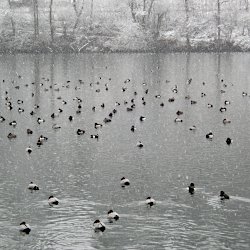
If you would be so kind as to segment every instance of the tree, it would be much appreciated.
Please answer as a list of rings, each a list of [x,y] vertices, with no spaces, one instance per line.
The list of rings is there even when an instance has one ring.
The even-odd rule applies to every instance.
[[[82,0],[81,8],[80,6],[78,9],[77,4],[77,0],[72,0],[72,4],[76,15],[76,19],[73,27],[73,36],[74,34],[76,29],[79,23],[80,18],[83,12],[84,4],[84,0]]]
[[[54,41],[54,32],[53,17],[53,0],[50,0],[49,13],[50,30],[51,38],[51,43],[55,42]]]
[[[10,17],[12,29],[13,36],[15,36],[16,32],[15,22],[14,21],[13,16],[11,12],[11,17]],[[12,12],[11,2],[12,1],[8,0],[9,7],[11,11]]]
[[[38,0],[33,0],[33,9],[34,25],[34,36],[35,40],[37,40],[39,36],[39,15],[38,4]]]
[[[190,49],[190,45],[189,30],[188,28],[189,24],[189,4],[188,0],[185,0],[185,5],[186,21],[186,44],[188,49]]]

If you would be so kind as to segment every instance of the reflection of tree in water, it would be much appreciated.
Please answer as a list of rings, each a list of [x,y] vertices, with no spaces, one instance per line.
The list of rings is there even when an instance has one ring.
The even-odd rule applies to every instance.
[[[40,84],[39,86],[40,78],[40,56],[36,55],[35,57],[34,55],[34,68],[33,72],[34,76],[33,75],[34,83],[34,96],[35,104],[38,104],[39,106],[40,100]]]

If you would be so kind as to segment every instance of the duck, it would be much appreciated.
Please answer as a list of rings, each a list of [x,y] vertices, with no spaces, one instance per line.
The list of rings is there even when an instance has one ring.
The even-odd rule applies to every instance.
[[[224,191],[220,191],[220,194],[221,200],[228,199],[230,198],[229,195],[227,195]]]
[[[230,145],[232,143],[232,139],[228,137],[226,140],[227,145]]]
[[[33,131],[32,130],[28,128],[27,130],[27,134],[33,134]]]
[[[130,184],[130,183],[129,179],[128,179],[124,177],[122,177],[120,183],[122,187],[129,186]]]
[[[140,140],[137,144],[137,147],[142,148],[143,146],[142,142]]]
[[[132,125],[130,130],[133,132],[135,132],[136,129],[134,125]]]
[[[20,227],[19,231],[22,233],[29,234],[31,230],[31,229],[28,223],[27,225],[26,222],[22,222],[20,223]]]
[[[32,152],[32,148],[30,146],[26,148],[26,152],[29,154],[33,153]]]
[[[85,132],[85,130],[79,129],[77,131],[77,135],[83,135]]]
[[[19,107],[18,110],[19,114],[20,113],[24,112],[24,109]]]
[[[191,100],[191,105],[198,103],[196,102],[198,101]]]
[[[99,139],[99,135],[97,134],[95,135],[91,135],[90,137],[94,139],[98,139],[97,140]]]
[[[6,119],[2,116],[0,116],[0,122],[4,122]]]
[[[9,138],[7,139],[13,139],[17,137],[15,134],[11,133],[9,133],[7,137]]]
[[[141,121],[145,121],[146,119],[146,117],[142,116],[140,116],[139,120]]]
[[[183,120],[179,118],[175,118],[175,120],[173,120],[177,123],[178,122],[183,122]]]
[[[52,119],[56,119],[54,118],[59,117],[59,115],[54,113],[52,113],[51,116]]]
[[[209,108],[213,108],[213,105],[211,104],[207,104],[208,109]]]
[[[94,125],[95,129],[101,128],[103,125],[99,123],[95,123]]]
[[[52,129],[56,130],[61,128],[62,127],[57,124],[53,124],[52,127]]]
[[[35,183],[31,182],[30,183],[28,186],[28,189],[33,190],[39,190],[39,188]]]
[[[112,223],[115,219],[115,221],[119,220],[119,217],[118,213],[114,212],[113,210],[109,210],[107,214],[108,214],[107,217],[110,223]]]
[[[156,204],[156,202],[153,198],[149,197],[147,197],[146,200],[146,204],[151,207]]]
[[[69,116],[68,118],[70,122],[71,121],[73,120],[73,116]]]
[[[48,200],[48,202],[50,206],[57,205],[59,204],[59,200],[55,197],[52,195],[51,195]]]
[[[38,124],[44,123],[46,121],[44,119],[38,118],[37,119]]]
[[[226,107],[221,107],[220,110],[220,112],[225,112],[227,110]]]
[[[188,185],[189,193],[192,194],[193,194],[195,190],[195,186],[194,183],[190,183],[189,187]]]
[[[19,99],[18,101],[17,99],[17,104],[23,104],[23,101]]]
[[[242,95],[243,97],[248,95],[247,94],[246,92],[242,92]]]
[[[232,122],[231,121],[225,118],[223,120],[223,124],[227,124]]]
[[[154,96],[156,97],[154,98],[156,98],[160,99],[161,97],[161,95],[159,94]]]
[[[214,135],[213,134],[211,131],[207,134],[206,135],[207,140],[208,139],[212,139]]]
[[[93,224],[94,230],[96,232],[104,232],[106,228],[105,224],[98,219],[96,220],[95,220]]]
[[[11,122],[10,121],[9,125],[14,127],[18,124],[17,123],[15,120]]]
[[[177,114],[178,116],[183,114],[183,112],[179,110],[176,112],[176,116]]]
[[[190,127],[189,130],[193,131],[197,129],[195,125],[194,125]]]
[[[226,100],[224,102],[225,105],[229,105],[230,103],[230,101]]]
[[[170,102],[174,102],[175,100],[175,98],[173,97],[171,98],[169,98],[168,101]]]
[[[106,118],[102,121],[105,123],[110,123],[112,121],[110,120],[112,119]]]
[[[164,107],[164,103],[163,102],[159,104],[161,105],[159,106]]]

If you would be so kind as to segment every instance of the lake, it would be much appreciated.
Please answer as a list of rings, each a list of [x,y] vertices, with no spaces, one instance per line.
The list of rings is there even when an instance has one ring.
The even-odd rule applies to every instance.
[[[6,120],[0,123],[0,199],[0,217],[1,249],[65,249],[69,250],[84,249],[144,249],[250,249],[250,129],[250,86],[250,53],[218,54],[115,54],[0,55],[0,113]],[[93,223],[97,218],[106,224],[106,230],[102,233],[94,233]],[[111,208],[120,215],[120,219],[112,224],[107,221],[107,213]],[[23,220],[31,226],[30,235],[19,234],[19,225]],[[50,207],[47,200],[51,194],[59,199],[59,206]],[[130,180],[130,187],[121,188],[120,179],[124,176]],[[145,201],[149,195],[157,201],[155,206],[147,207]],[[40,134],[49,138],[40,147],[36,144]],[[41,190],[32,192],[27,188],[32,180]],[[230,196],[230,200],[220,200],[219,194],[222,189]],[[191,182],[195,183],[196,189],[194,194],[190,195],[187,188]],[[102,122],[115,108],[116,112],[109,123]],[[10,97],[13,109],[9,111],[5,98]],[[184,112],[179,117],[183,122],[175,122],[178,110]],[[10,140],[6,137],[10,132],[16,134],[16,138]],[[214,136],[212,140],[205,139],[210,130]],[[77,136],[77,129],[85,130],[85,134]],[[102,123],[102,128],[95,129],[94,123]],[[8,124],[14,120],[18,123],[15,128]],[[25,151],[29,145],[33,150],[30,155]],[[233,140],[231,145],[225,144],[228,137]],[[139,140],[144,144],[142,148],[136,147]],[[44,123],[38,124],[37,118],[45,119]],[[225,117],[232,123],[222,124]],[[61,129],[52,129],[53,124],[57,124]],[[28,128],[34,132],[30,135],[25,132]],[[220,107],[226,107],[226,112],[220,112]],[[135,103],[131,112],[126,109]],[[136,128],[134,133],[130,129],[133,124]],[[68,118],[71,114],[74,118],[71,123]],[[140,121],[140,116],[146,117],[146,121]],[[99,139],[90,138],[98,133]],[[188,129],[195,124],[197,130]],[[76,113],[79,103],[81,112]],[[18,108],[25,109],[19,114]],[[243,97],[243,91],[249,94]],[[226,106],[224,101],[231,101]],[[50,118],[54,112],[56,117]],[[78,102],[76,97],[83,101]]]

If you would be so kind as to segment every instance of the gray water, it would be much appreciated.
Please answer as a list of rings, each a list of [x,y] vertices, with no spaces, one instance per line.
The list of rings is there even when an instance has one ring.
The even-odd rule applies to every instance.
[[[242,91],[250,93],[249,83],[250,54],[96,54],[82,55],[20,55],[0,57],[0,114],[7,120],[0,124],[0,200],[0,249],[87,249],[250,249],[250,153],[250,129],[249,96],[243,97]],[[106,231],[102,234],[94,232],[92,227],[93,221],[99,217],[106,225]],[[25,220],[31,227],[31,234],[23,236],[18,232],[19,224]],[[107,220],[107,212],[111,208],[121,216],[117,222],[110,224]],[[60,202],[57,207],[50,207],[47,200],[50,195],[56,196]],[[124,175],[130,180],[131,186],[124,189],[120,187],[120,179]],[[151,195],[156,201],[156,205],[149,209],[145,204],[145,198]],[[110,123],[104,124],[103,120],[114,108],[118,110]],[[183,123],[174,123],[177,109],[183,111]],[[31,180],[41,187],[39,191],[31,192],[27,188]],[[13,110],[9,111],[5,104],[6,90],[13,104]],[[72,99],[76,97],[82,98],[82,114],[76,114],[78,103]],[[231,196],[228,201],[221,201],[218,196],[221,189]],[[35,144],[41,134],[49,138],[40,148]],[[187,187],[193,181],[197,187],[194,195],[189,195]],[[231,100],[224,114],[219,111],[225,100]],[[136,108],[131,112],[125,111],[134,97]],[[62,108],[63,112],[53,120],[50,115],[58,112],[58,108]],[[8,132],[16,133],[17,138],[12,140],[7,139]],[[211,130],[214,134],[213,140],[208,140],[204,137]],[[95,122],[103,123],[103,127],[97,130],[93,127]],[[79,127],[87,132],[80,136],[75,133]],[[16,128],[12,128],[8,123],[14,120],[18,121]],[[233,142],[229,147],[225,142],[227,137],[233,138]],[[142,141],[145,146],[141,149],[136,147],[137,141]],[[58,130],[51,129],[54,122],[62,127]],[[91,139],[90,135],[99,133],[99,140]],[[226,125],[221,122],[225,118],[231,119],[231,123]],[[39,116],[46,122],[39,125],[36,121]],[[33,151],[29,156],[25,150],[29,145]],[[143,123],[138,120],[141,114],[147,118]],[[172,87],[178,85],[178,93],[172,93]],[[33,129],[33,135],[27,135],[26,128]],[[18,106],[24,108],[24,113],[17,113]],[[188,130],[191,125],[196,125],[197,131]],[[134,134],[130,130],[131,125],[137,126]],[[170,97],[175,97],[174,103],[167,102]],[[145,96],[146,106],[142,105],[142,96]],[[23,104],[17,105],[17,99],[24,100]],[[73,122],[69,122],[68,115],[74,116]],[[191,105],[190,100],[195,100],[198,104]],[[188,78],[192,78],[191,85],[187,84]],[[208,103],[213,104],[213,108],[207,108]],[[37,113],[33,116],[29,115],[32,110]],[[34,110],[34,105],[40,105],[39,109]],[[68,101],[66,105],[62,105],[62,100]],[[122,93],[122,87],[127,87],[126,91]],[[154,97],[158,94],[162,95],[160,99]],[[101,103],[105,103],[105,109],[101,108]],[[92,106],[96,106],[96,112],[92,111]],[[206,93],[206,97],[201,97],[202,92]],[[120,102],[121,106],[116,106],[115,102]],[[85,83],[79,84],[79,78]],[[106,82],[109,89],[105,90]],[[143,93],[149,88],[148,94]],[[159,106],[163,101],[164,107]],[[189,95],[191,99],[184,99]],[[124,100],[129,102],[126,106]],[[130,82],[124,83],[129,78]]]

